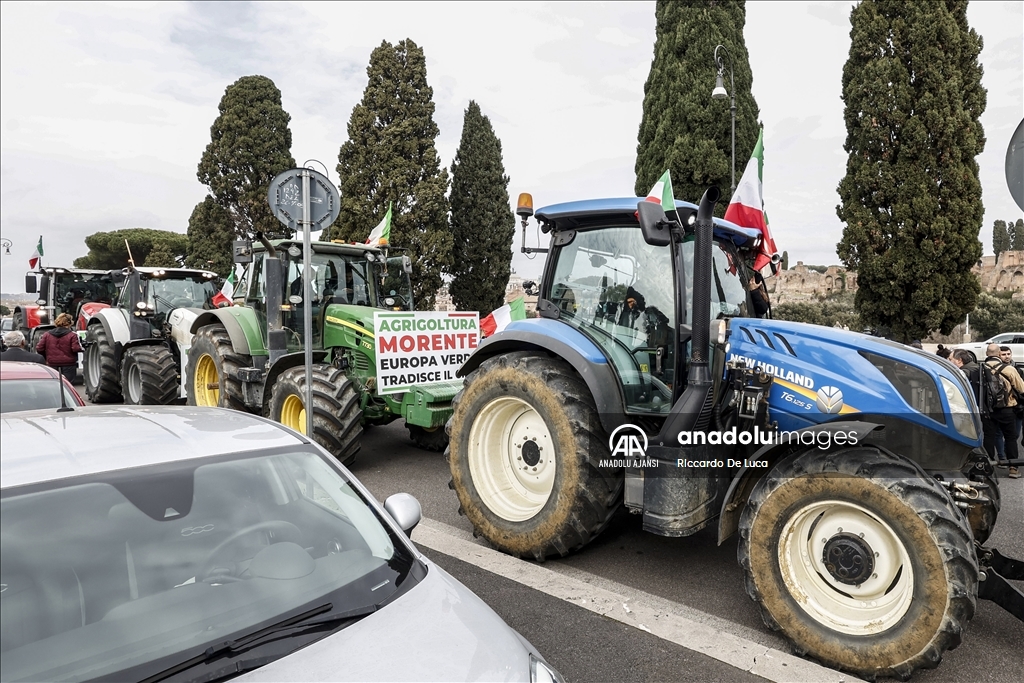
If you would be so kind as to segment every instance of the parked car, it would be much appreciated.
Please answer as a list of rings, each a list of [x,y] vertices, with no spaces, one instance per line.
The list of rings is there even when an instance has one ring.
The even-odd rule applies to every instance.
[[[65,406],[75,408],[85,405],[83,400],[71,384],[55,369],[39,363],[30,363],[5,361],[0,364],[0,413],[46,409],[56,410],[62,407],[61,396],[57,387],[63,387]]]
[[[953,349],[965,349],[974,354],[976,360],[984,360],[986,353],[986,346],[991,343],[1008,346],[1012,349],[1014,363],[1019,367],[1024,365],[1024,332],[1010,332],[997,335],[983,342],[972,342],[952,346]]]
[[[219,680],[244,674],[235,680],[485,680],[560,681],[538,652],[474,594],[418,552],[407,536],[420,520],[420,506],[409,494],[395,494],[381,506],[347,470],[310,439],[268,420],[233,410],[174,406],[91,406],[65,414],[37,411],[1,419],[0,568],[3,574],[2,639],[3,680]]]

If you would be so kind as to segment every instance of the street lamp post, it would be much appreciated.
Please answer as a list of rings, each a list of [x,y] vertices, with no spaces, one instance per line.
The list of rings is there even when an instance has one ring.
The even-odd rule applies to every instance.
[[[714,58],[717,68],[716,83],[712,93],[712,99],[730,99],[731,125],[731,186],[732,194],[735,194],[736,185],[735,174],[735,134],[736,112],[734,73],[732,56],[726,48],[720,44],[714,49]],[[729,56],[730,82],[730,92],[726,92],[723,82],[725,64],[720,51]]]
[[[6,238],[2,238],[0,241],[0,248],[5,249],[5,255],[10,256],[11,254],[10,249],[13,245],[12,241]]]

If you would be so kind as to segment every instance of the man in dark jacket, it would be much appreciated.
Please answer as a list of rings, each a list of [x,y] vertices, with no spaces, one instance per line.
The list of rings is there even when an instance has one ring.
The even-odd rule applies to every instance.
[[[1024,381],[1011,363],[1004,362],[1000,355],[999,345],[990,343],[987,347],[985,365],[1005,381],[1008,390],[1004,403],[995,405],[991,412],[991,425],[985,434],[985,448],[991,455],[998,453],[996,446],[996,434],[1001,433],[1003,437],[1003,453],[996,467],[1006,468],[1009,461],[1015,461],[1018,456],[1015,409],[1017,405],[1017,396],[1024,393]],[[1019,478],[1019,472],[1015,466],[1009,465],[1009,474],[1010,478]]]
[[[46,360],[46,364],[60,371],[69,382],[74,382],[77,372],[78,359],[77,354],[83,350],[78,337],[71,329],[73,318],[68,313],[62,313],[57,318],[55,322],[56,327],[45,333],[37,344],[36,351],[44,356]]]
[[[0,355],[0,361],[31,362],[45,364],[45,359],[40,354],[29,351],[25,348],[26,342],[23,332],[15,330],[4,334],[3,339],[6,349]]]

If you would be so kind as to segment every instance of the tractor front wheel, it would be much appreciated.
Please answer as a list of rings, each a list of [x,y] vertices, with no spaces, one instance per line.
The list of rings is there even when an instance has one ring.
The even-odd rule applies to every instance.
[[[448,424],[450,443],[447,453],[452,474],[452,488],[456,491],[463,511],[479,534],[503,551],[540,560],[555,554],[563,556],[593,540],[607,525],[620,502],[623,485],[623,469],[599,467],[600,460],[609,458],[607,442],[589,389],[567,362],[528,352],[515,352],[486,360],[467,377],[463,390],[455,397],[452,416]]]
[[[105,403],[116,402],[122,398],[122,393],[115,349],[102,325],[93,325],[88,328],[87,338],[90,343],[85,351],[83,364],[84,368],[85,389],[90,401],[94,403]]]
[[[341,370],[330,365],[314,364],[312,370],[313,438],[346,466],[352,464],[361,445],[360,440],[362,432],[359,396],[352,383]],[[268,409],[270,418],[306,435],[306,385],[305,368],[301,366],[284,371],[274,383]]]
[[[448,444],[448,436],[443,427],[427,428],[407,423],[406,425],[411,439],[419,448],[429,451],[438,452],[443,452]]]
[[[162,344],[130,348],[126,351],[122,363],[121,382],[125,405],[167,405],[173,403],[178,396],[179,381],[176,361],[171,351]]]
[[[193,343],[189,350],[189,359],[186,382],[188,405],[229,408],[241,411],[249,411],[244,401],[241,381],[237,377],[237,371],[252,365],[251,357],[235,352],[226,328],[220,324],[202,327],[194,336]]]
[[[907,679],[916,669],[936,667],[945,651],[956,647],[976,607],[978,566],[969,526],[940,485],[911,462],[866,446],[825,454],[812,449],[784,459],[755,486],[741,518],[738,559],[745,572],[747,592],[760,607],[765,624],[786,634],[799,654],[807,654],[828,665],[873,680],[877,675]]]

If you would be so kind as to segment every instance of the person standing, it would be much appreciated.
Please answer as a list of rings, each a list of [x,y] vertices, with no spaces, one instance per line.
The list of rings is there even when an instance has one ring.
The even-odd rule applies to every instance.
[[[1016,395],[1017,403],[1015,408],[1016,426],[1016,436],[1018,443],[1018,451],[1020,448],[1022,433],[1022,427],[1024,427],[1024,396],[1021,395]],[[1024,381],[1024,375],[1019,368],[1015,367],[1011,348],[1007,346],[1000,346],[1000,358],[1002,362],[1008,364]]]
[[[1000,432],[1003,437],[1003,454],[997,465],[1000,469],[1008,467],[1008,461],[1015,461],[1018,457],[1015,408],[1017,404],[1017,396],[1024,393],[1024,381],[1012,365],[1004,362],[1000,356],[999,344],[989,344],[986,349],[986,357],[984,364],[1007,385],[1004,398],[990,406],[990,423],[985,425],[985,449],[991,454],[996,454],[996,434]],[[1009,478],[1020,478],[1017,466],[1009,466]]]
[[[36,351],[44,357],[47,365],[56,369],[71,383],[75,380],[77,372],[78,358],[77,354],[83,350],[77,334],[70,330],[74,320],[68,313],[62,313],[57,318],[55,322],[56,327],[46,332],[37,344]]]
[[[3,335],[3,339],[6,349],[0,355],[0,361],[29,362],[45,364],[45,359],[40,354],[30,351],[25,348],[26,342],[24,335],[21,331],[15,330],[7,332]]]

